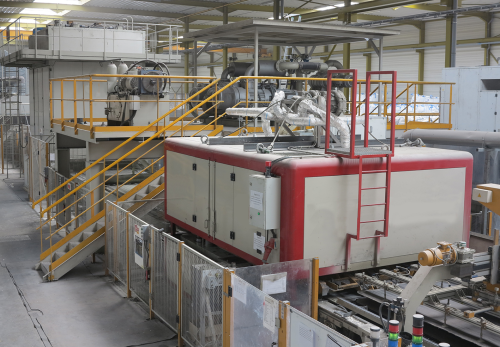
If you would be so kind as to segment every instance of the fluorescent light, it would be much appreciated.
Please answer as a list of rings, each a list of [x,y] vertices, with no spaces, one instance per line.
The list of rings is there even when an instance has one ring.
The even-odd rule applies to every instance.
[[[27,18],[20,18],[18,19],[10,19],[9,22],[13,22],[16,21],[20,23],[24,23],[35,24],[37,23],[35,19]]]
[[[73,5],[81,5],[87,1],[85,1],[83,2],[79,0],[34,0],[35,3],[47,3],[54,4]]]
[[[342,3],[340,3],[333,6],[329,6],[323,7],[316,9],[316,11],[324,11],[336,8],[344,7],[345,5]],[[351,2],[351,5],[356,5],[359,3],[357,2]]]
[[[315,10],[319,11],[324,11],[332,9],[336,7],[337,6],[325,6],[327,7],[322,7]]]
[[[183,39],[183,36],[179,36],[179,37],[176,38],[178,39]]]
[[[24,8],[20,13],[22,14],[39,15],[56,15],[58,14],[54,11],[50,9],[29,8],[28,8]]]

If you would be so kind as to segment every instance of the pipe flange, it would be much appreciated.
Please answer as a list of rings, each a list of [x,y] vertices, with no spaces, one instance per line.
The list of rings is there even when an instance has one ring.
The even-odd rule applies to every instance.
[[[285,72],[289,69],[280,69],[280,64],[288,61],[281,59],[275,62],[275,69],[280,72]]]
[[[238,135],[239,136],[247,136],[248,134],[248,130],[245,128],[243,128]]]

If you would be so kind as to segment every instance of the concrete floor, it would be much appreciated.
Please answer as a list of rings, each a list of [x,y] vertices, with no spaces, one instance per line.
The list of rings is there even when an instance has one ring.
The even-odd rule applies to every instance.
[[[83,262],[57,282],[43,283],[40,271],[34,270],[34,265],[39,261],[40,249],[40,233],[36,229],[39,224],[39,215],[29,207],[27,194],[22,187],[23,179],[12,179],[0,174],[0,346],[38,347],[43,346],[65,347],[70,346],[105,346],[130,347],[134,346],[163,347],[177,345],[175,333],[158,320],[150,320],[146,307],[133,299],[126,299],[123,290],[108,277],[104,275],[104,267],[102,262],[91,264],[90,258]]]

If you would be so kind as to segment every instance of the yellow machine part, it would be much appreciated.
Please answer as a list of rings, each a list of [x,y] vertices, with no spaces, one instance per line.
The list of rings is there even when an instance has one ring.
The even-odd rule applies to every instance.
[[[438,242],[438,247],[428,249],[419,253],[418,260],[421,266],[434,266],[443,264],[444,254],[451,253],[451,257],[450,261],[453,263],[456,258],[456,254],[455,250],[451,247],[452,245],[451,243],[442,241],[444,242]]]
[[[483,184],[477,186],[473,191],[473,199],[479,202],[486,207],[495,213],[500,215],[500,184]],[[481,196],[481,190],[491,191],[491,202],[482,201],[485,196]]]

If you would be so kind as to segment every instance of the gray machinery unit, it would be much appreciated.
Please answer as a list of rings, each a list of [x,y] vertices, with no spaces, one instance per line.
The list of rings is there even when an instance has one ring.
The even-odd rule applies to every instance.
[[[487,252],[475,253],[474,249],[467,248],[465,242],[438,242],[438,246],[422,251],[418,257],[420,265],[412,264],[409,268],[398,266],[393,270],[383,269],[374,274],[358,273],[354,276],[360,285],[356,294],[347,294],[326,289],[328,293],[319,306],[319,320],[331,326],[341,327],[359,335],[368,334],[367,326],[362,324],[366,320],[381,325],[387,331],[387,319],[399,319],[403,332],[412,333],[412,316],[418,312],[426,317],[426,330],[433,339],[449,342],[453,346],[497,346],[500,339],[500,298],[499,294],[500,284],[498,277],[500,269],[500,245],[491,246]],[[424,341],[424,346],[435,346],[430,341]]]
[[[157,115],[162,116],[169,108],[168,103],[160,102],[156,105],[151,102],[140,102],[145,101],[163,100],[167,95],[167,88],[170,82],[165,78],[158,78],[152,76],[166,76],[170,75],[168,68],[165,64],[152,61],[146,60],[134,64],[129,67],[122,61],[118,67],[113,63],[109,63],[107,69],[109,74],[130,75],[130,77],[125,76],[121,77],[112,77],[108,78],[108,101],[105,110],[109,126],[147,125],[156,119]],[[146,67],[147,63],[152,67]]]
[[[280,84],[277,85],[266,80],[257,85],[259,103],[255,106],[254,99],[254,79],[248,79],[248,92],[247,89],[247,81],[243,80],[238,83],[233,85],[225,90],[219,95],[218,100],[223,100],[223,102],[217,105],[217,110],[220,114],[224,112],[229,108],[237,107],[241,108],[246,107],[247,95],[250,107],[267,107],[273,99],[277,91],[282,91],[285,95],[285,100],[290,100],[295,96],[301,96],[308,93],[303,91],[304,87],[304,81],[289,81],[286,88],[280,88]],[[329,69],[344,69],[340,61],[330,60],[325,63],[319,63],[278,60],[276,61],[260,61],[258,75],[266,77],[284,77],[288,76],[305,77],[309,74],[315,73],[309,77],[316,78],[325,78],[326,74]],[[242,76],[254,76],[255,68],[253,63],[237,62],[233,62],[221,73],[221,80],[216,87],[214,86],[210,88],[200,95],[198,99],[202,100],[211,95],[226,85],[233,79]],[[326,81],[320,81],[308,80],[308,83],[312,90],[326,92]],[[202,106],[203,110],[208,112],[200,118],[206,118],[215,114],[215,108],[210,108],[214,106],[215,100],[211,100]],[[337,81],[332,81],[332,87],[340,88],[349,86],[349,82]],[[191,90],[189,94],[192,95],[202,89],[202,86],[197,86]],[[334,74],[332,78],[344,78],[347,76],[340,74]],[[195,109],[197,104],[196,102],[190,102],[190,108]],[[337,99],[333,96],[334,104],[338,104]],[[343,93],[339,89],[338,93]]]

